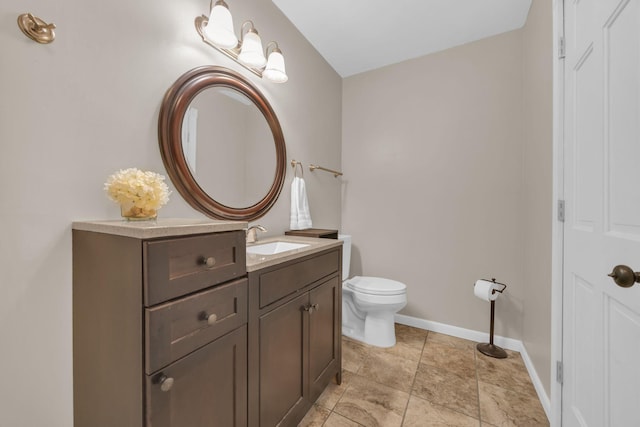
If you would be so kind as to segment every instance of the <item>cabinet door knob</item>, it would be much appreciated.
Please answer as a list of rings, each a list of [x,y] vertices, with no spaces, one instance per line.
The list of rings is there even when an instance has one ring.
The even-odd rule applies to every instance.
[[[207,268],[210,269],[214,267],[216,263],[216,259],[213,257],[204,257],[204,256],[200,258],[199,262]]]
[[[317,304],[308,304],[301,308],[305,311],[309,312],[310,314],[315,310],[317,311],[319,308],[319,304],[315,303]]]
[[[207,321],[208,325],[213,325],[217,320],[217,316],[215,313],[209,314],[204,311],[200,313],[199,319],[203,321]]]
[[[173,386],[174,383],[174,379],[163,374],[162,373],[158,380],[158,382],[160,386],[161,391],[166,392],[170,391]]]

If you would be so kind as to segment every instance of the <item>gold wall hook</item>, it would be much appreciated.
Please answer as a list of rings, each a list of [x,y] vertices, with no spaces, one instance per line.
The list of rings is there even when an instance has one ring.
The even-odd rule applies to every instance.
[[[47,44],[53,42],[55,39],[55,33],[53,30],[57,27],[52,23],[48,24],[40,18],[36,17],[30,13],[24,13],[19,16],[17,20],[18,26],[26,36],[35,41],[42,44]]]

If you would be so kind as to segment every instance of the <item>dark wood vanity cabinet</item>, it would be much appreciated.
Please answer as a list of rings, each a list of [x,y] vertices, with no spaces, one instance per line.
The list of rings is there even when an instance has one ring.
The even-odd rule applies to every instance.
[[[80,427],[240,427],[247,425],[247,357],[248,283],[246,275],[245,236],[242,230],[154,238],[136,237],[76,229],[74,223],[73,238],[73,303],[74,425]]]
[[[329,250],[249,273],[249,395],[249,425],[258,427],[296,426],[334,376],[339,384],[341,377],[341,246]]]

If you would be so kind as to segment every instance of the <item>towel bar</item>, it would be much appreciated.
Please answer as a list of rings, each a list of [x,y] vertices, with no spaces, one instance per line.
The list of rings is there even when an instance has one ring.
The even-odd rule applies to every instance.
[[[309,168],[312,172],[313,171],[316,169],[317,169],[332,173],[334,174],[334,177],[342,176],[343,174],[342,172],[336,171],[331,169],[325,168],[321,166],[318,166],[311,164],[310,163]]]

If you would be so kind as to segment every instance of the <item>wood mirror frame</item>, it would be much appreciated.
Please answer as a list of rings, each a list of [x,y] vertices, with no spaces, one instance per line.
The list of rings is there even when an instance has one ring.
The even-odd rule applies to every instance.
[[[282,189],[285,176],[286,151],[283,133],[277,117],[263,94],[245,78],[231,70],[222,67],[210,66],[201,66],[184,73],[169,89],[163,100],[159,115],[158,129],[160,150],[165,167],[173,184],[182,196],[192,207],[210,217],[218,219],[251,221],[264,216],[277,200]],[[182,147],[182,125],[185,114],[194,98],[202,91],[213,87],[226,87],[237,91],[249,98],[262,113],[272,133],[275,145],[276,157],[276,168],[272,185],[266,195],[254,205],[247,207],[231,207],[219,203],[198,184],[189,167]]]

